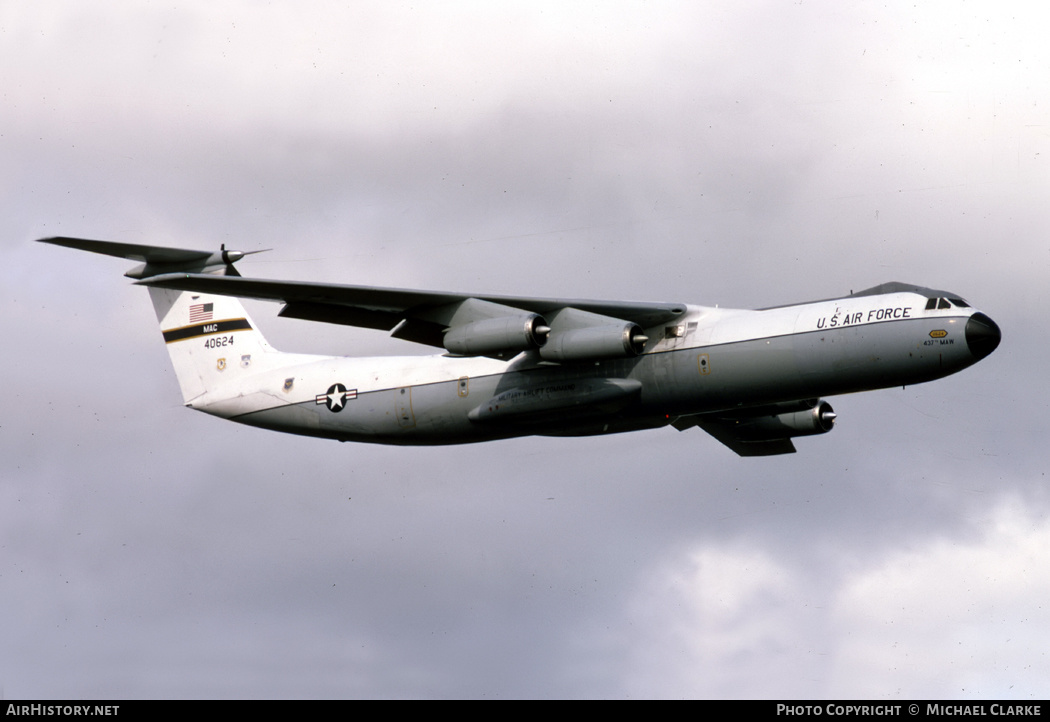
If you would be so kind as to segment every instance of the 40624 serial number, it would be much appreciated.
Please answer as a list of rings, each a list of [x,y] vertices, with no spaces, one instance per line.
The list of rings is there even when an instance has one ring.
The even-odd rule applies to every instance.
[[[219,336],[206,339],[204,343],[205,348],[211,349],[224,347],[233,345],[234,341],[234,335],[230,335],[228,336]]]

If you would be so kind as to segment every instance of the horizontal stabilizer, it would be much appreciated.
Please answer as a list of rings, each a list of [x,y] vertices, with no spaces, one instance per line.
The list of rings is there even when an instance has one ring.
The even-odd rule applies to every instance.
[[[40,238],[38,242],[45,243],[103,254],[151,264],[187,263],[206,260],[213,254],[209,251],[191,250],[154,246],[65,237]]]
[[[139,279],[182,271],[197,272],[224,267],[226,276],[240,276],[233,267],[234,263],[248,254],[262,252],[258,251],[243,252],[237,251],[227,251],[224,246],[217,252],[184,249],[67,237],[40,238],[39,242],[123,258],[142,263],[125,274],[129,278]]]

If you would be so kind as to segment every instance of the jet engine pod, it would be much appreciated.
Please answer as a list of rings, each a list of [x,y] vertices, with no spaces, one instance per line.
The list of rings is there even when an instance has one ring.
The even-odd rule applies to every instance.
[[[550,342],[539,352],[544,359],[555,361],[572,361],[598,359],[631,357],[639,355],[642,351],[648,338],[637,324],[625,322],[614,325],[602,325],[571,329],[551,333]]]
[[[833,428],[836,416],[830,404],[820,399],[811,409],[767,415],[743,419],[736,425],[735,430],[740,439],[750,441],[764,441],[827,433]]]
[[[514,355],[522,351],[539,348],[547,342],[547,336],[550,330],[542,316],[531,313],[483,319],[452,327],[444,334],[443,345],[451,353],[467,356],[505,356]]]

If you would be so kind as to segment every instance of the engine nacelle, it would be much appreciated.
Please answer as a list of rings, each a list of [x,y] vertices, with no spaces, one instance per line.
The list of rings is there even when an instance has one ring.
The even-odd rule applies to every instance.
[[[615,324],[599,325],[561,330],[557,329],[552,333],[548,344],[540,350],[540,354],[544,359],[554,361],[571,361],[631,357],[639,355],[642,351],[648,338],[637,324],[626,322],[620,322]]]
[[[832,429],[837,416],[828,402],[819,399],[810,409],[800,410],[743,419],[735,425],[734,430],[741,440],[752,441],[765,441],[820,434],[826,433]]]
[[[443,345],[451,353],[467,356],[485,355],[490,356],[510,356],[526,350],[541,348],[546,343],[549,330],[544,319],[539,315],[531,313],[484,319],[452,327],[444,334]]]

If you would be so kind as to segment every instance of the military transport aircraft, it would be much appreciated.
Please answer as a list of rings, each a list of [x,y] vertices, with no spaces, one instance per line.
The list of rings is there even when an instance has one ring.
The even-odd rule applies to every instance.
[[[914,384],[943,377],[972,365],[995,350],[1002,336],[995,322],[953,293],[899,283],[888,283],[839,298],[757,310],[734,310],[682,304],[554,299],[424,291],[243,278],[232,265],[247,253],[198,251],[53,236],[41,242],[130,259],[141,263],[125,275],[148,287],[187,407],[257,427],[338,440],[407,445],[468,443],[528,435],[573,436],[623,432],[671,425],[681,431],[697,426],[743,457],[795,452],[792,437],[826,433],[837,417],[823,396]],[[387,330],[395,337],[444,349],[441,355],[367,358],[330,357],[279,352],[268,345],[237,297],[280,301],[284,317]]]

